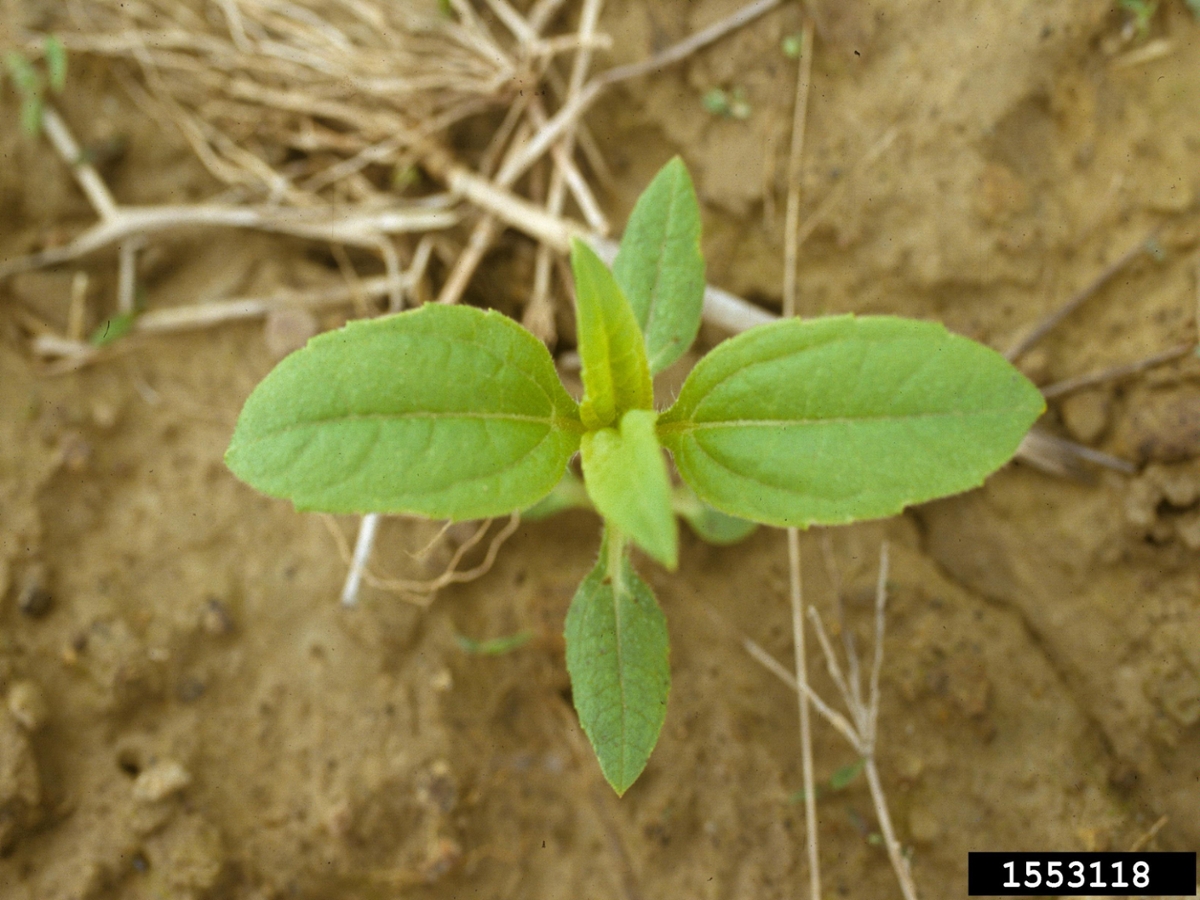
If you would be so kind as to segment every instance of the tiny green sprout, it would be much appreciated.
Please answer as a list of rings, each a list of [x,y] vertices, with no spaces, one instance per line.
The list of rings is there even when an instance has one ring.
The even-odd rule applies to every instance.
[[[464,652],[473,655],[496,656],[508,654],[522,647],[532,639],[532,634],[526,630],[512,635],[479,641],[460,634],[456,634],[456,642]]]
[[[95,328],[89,338],[89,343],[98,348],[112,343],[131,332],[138,313],[135,311],[118,313],[106,318],[102,323]]]
[[[1194,18],[1200,21],[1200,0],[1185,0],[1185,4],[1191,12]]]
[[[841,767],[832,774],[826,783],[816,785],[816,795],[820,797],[828,793],[842,791],[855,781],[864,769],[866,761],[863,757],[854,762]],[[803,802],[806,797],[805,791],[801,789],[792,793],[788,798],[788,802],[794,804]]]
[[[740,120],[748,119],[751,114],[752,110],[745,96],[744,88],[734,87],[730,92],[716,87],[708,91],[703,95],[701,102],[706,111],[719,117]]]
[[[1145,39],[1149,34],[1152,21],[1157,11],[1159,4],[1158,0],[1116,0],[1119,8],[1130,15],[1128,27],[1134,37],[1138,39]]]
[[[789,59],[798,59],[802,53],[803,45],[803,37],[801,33],[796,33],[785,36],[781,42],[781,49],[784,55]]]
[[[971,489],[1008,460],[1045,405],[1038,390],[998,353],[933,323],[880,315],[792,319],[756,327],[720,344],[694,366],[669,409],[655,408],[651,380],[687,352],[699,330],[705,285],[698,203],[687,167],[676,157],[659,172],[635,205],[611,271],[583,241],[571,245],[584,399],[579,403],[567,393],[542,342],[498,312],[460,306],[429,305],[322,334],[280,362],[247,399],[225,457],[230,470],[262,493],[291,499],[298,509],[342,513],[396,513],[457,520],[493,517],[524,509],[531,519],[574,508],[592,508],[603,521],[598,558],[572,600],[565,622],[566,662],[579,719],[610,785],[622,795],[644,770],[665,720],[670,683],[667,622],[650,587],[633,568],[633,546],[671,571],[679,560],[678,515],[705,539],[727,543],[744,538],[755,523],[800,528],[891,516],[906,506]],[[669,453],[682,485],[674,484],[664,451]],[[582,481],[569,467],[578,455]]]
[[[46,72],[44,76],[23,54],[10,50],[4,57],[5,68],[20,98],[20,120],[22,131],[30,136],[35,136],[40,132],[47,85],[52,93],[58,94],[64,89],[67,75],[67,60],[65,48],[60,39],[51,34],[43,39],[43,61]]]

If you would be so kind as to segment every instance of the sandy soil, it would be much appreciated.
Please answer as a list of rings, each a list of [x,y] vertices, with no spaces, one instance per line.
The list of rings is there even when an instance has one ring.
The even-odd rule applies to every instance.
[[[442,592],[428,609],[371,589],[353,612],[335,602],[345,570],[325,521],[253,494],[220,463],[241,401],[275,362],[259,324],[136,341],[110,363],[56,378],[38,374],[17,307],[63,327],[73,268],[23,275],[0,286],[0,813],[0,898],[22,900],[458,897],[798,897],[806,880],[795,697],[742,650],[748,634],[783,661],[791,657],[784,536],[765,528],[737,547],[713,548],[686,537],[679,575],[642,564],[670,620],[674,684],[663,738],[641,781],[620,801],[603,784],[570,707],[561,633],[567,603],[596,551],[597,523],[583,512],[520,527],[486,577]],[[922,897],[962,897],[968,850],[1126,849],[1165,816],[1150,849],[1198,849],[1200,834],[1200,364],[1191,359],[1051,403],[1049,430],[1137,463],[1135,476],[1093,469],[1088,481],[1053,477],[1017,463],[977,490],[880,523],[831,530],[853,624],[865,642],[880,539],[893,542],[879,760],[895,818]],[[1122,15],[1095,2],[829,2],[815,63],[803,181],[807,212],[838,193],[800,257],[801,313],[886,312],[942,319],[953,329],[1002,349],[1158,224],[1157,253],[1137,260],[1021,363],[1042,384],[1195,340],[1200,206],[1200,27],[1182,2],[1164,2],[1146,37],[1122,40]],[[710,281],[772,307],[779,307],[785,162],[796,68],[779,47],[799,22],[789,6],[683,65],[610,94],[588,117],[616,177],[605,201],[619,222],[652,172],[675,151],[691,166],[704,206]],[[103,168],[119,198],[134,203],[203,195],[214,188],[181,141],[144,117],[98,63],[79,60],[61,107],[85,141],[122,140],[128,148]],[[301,242],[218,233],[155,248],[141,273],[151,308],[339,277],[326,251]],[[6,86],[0,105],[0,259],[91,222],[88,205],[46,147],[18,134],[15,97]],[[897,896],[863,778],[820,799],[826,896]],[[611,1],[601,25],[617,39],[609,62],[634,60],[737,7],[735,0]],[[391,572],[437,572],[459,531],[423,560],[412,558],[438,531],[426,522],[387,522],[376,563]],[[495,256],[499,296],[475,299],[511,309],[524,294],[511,240]],[[855,755],[823,722],[816,727],[817,774],[825,781]],[[742,88],[752,113],[742,121],[707,114],[700,99],[712,87]],[[803,538],[809,600],[830,610],[818,533]],[[526,630],[532,641],[495,658],[464,653],[455,635],[485,640]],[[112,297],[115,263],[103,253],[87,261],[95,311]],[[7,3],[8,24],[39,25],[30,9]],[[857,165],[893,128],[895,136],[873,165]]]

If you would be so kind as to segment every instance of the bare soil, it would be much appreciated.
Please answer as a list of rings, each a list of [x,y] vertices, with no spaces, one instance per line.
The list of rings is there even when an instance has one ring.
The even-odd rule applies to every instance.
[[[678,575],[641,563],[671,623],[673,687],[664,735],[642,779],[619,801],[603,783],[571,711],[560,632],[571,594],[597,552],[597,523],[583,512],[521,527],[483,578],[442,591],[427,609],[371,588],[354,611],[336,603],[345,568],[325,521],[260,496],[235,480],[220,461],[242,401],[275,362],[260,324],[133,340],[113,361],[49,378],[30,355],[19,307],[63,328],[74,267],[19,276],[0,286],[0,714],[0,898],[26,900],[456,897],[799,897],[807,883],[795,696],[742,649],[747,634],[785,662],[791,653],[784,536],[765,528],[737,547],[712,548],[686,535]],[[975,492],[912,510],[891,521],[831,530],[852,624],[866,647],[880,540],[893,543],[879,757],[884,783],[922,897],[963,897],[968,850],[1128,849],[1165,817],[1149,849],[1200,849],[1200,363],[1193,358],[1052,402],[1045,428],[1138,464],[1135,476],[1090,468],[1088,480],[1057,477],[1014,463]],[[1200,26],[1182,2],[1164,2],[1147,35],[1122,37],[1122,14],[1089,0],[992,3],[879,0],[826,5],[814,68],[803,182],[806,215],[835,196],[800,257],[801,313],[882,312],[932,318],[1001,350],[1158,225],[1156,256],[1141,256],[1021,361],[1042,385],[1195,340],[1200,208]],[[704,207],[709,281],[775,309],[780,299],[786,161],[796,69],[779,42],[799,28],[799,9],[789,5],[681,65],[612,92],[587,117],[615,174],[604,200],[618,223],[657,166],[678,151],[692,168]],[[99,63],[79,58],[60,106],[83,140],[125,145],[102,170],[123,202],[202,197],[214,187],[178,136],[147,119]],[[153,248],[141,273],[150,308],[339,278],[328,251],[302,242],[218,231]],[[46,145],[18,133],[14,93],[6,85],[0,104],[0,258],[10,258],[93,221],[84,198]],[[898,896],[863,778],[819,798],[823,876],[827,896]],[[611,1],[600,24],[616,40],[606,63],[636,60],[737,8],[737,0]],[[397,520],[386,523],[374,564],[389,572],[436,573],[458,531],[419,561],[437,526]],[[470,298],[513,311],[527,291],[522,239],[505,238]],[[816,532],[803,538],[807,598],[828,614],[831,596]],[[855,758],[832,728],[816,725],[816,770],[824,781]],[[706,113],[700,99],[711,88],[741,88],[752,113],[742,121]],[[104,253],[88,260],[94,321],[111,301],[116,262]],[[455,636],[484,640],[524,631],[534,639],[505,656],[468,655]],[[39,26],[31,4],[8,2],[6,30]],[[873,163],[858,164],[894,128],[896,135]],[[835,696],[822,667],[812,667],[819,691]]]

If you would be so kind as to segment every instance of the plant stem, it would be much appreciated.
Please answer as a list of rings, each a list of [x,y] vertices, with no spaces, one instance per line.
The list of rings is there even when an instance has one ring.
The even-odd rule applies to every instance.
[[[604,546],[607,553],[607,575],[613,585],[615,591],[619,592],[624,588],[623,573],[623,563],[627,546],[627,538],[618,528],[606,521]]]

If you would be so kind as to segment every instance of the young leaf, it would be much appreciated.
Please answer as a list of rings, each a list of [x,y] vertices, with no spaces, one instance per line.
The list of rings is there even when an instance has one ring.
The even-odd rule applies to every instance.
[[[583,436],[581,446],[582,464],[586,489],[599,513],[632,539],[654,559],[672,571],[678,564],[678,532],[671,506],[671,487],[661,446],[655,435],[655,412],[635,409],[624,413],[619,429],[607,428],[589,432]]]
[[[649,586],[636,575],[626,555],[621,551],[613,577],[608,576],[610,539],[605,539],[597,565],[585,578],[572,600],[565,625],[566,659],[575,705],[583,728],[596,753],[604,776],[619,796],[640,776],[656,743],[664,721],[670,684],[667,623]]]
[[[678,472],[702,500],[727,513],[773,525],[802,527],[889,516],[908,505],[973,488],[1011,457],[1025,433],[1045,407],[1039,391],[995,351],[947,331],[940,324],[889,317],[842,316],[804,321],[789,320],[758,327],[723,343],[693,368],[674,406],[659,418],[659,439],[673,453]]]
[[[585,398],[580,410],[583,423],[591,430],[615,424],[626,410],[653,408],[652,384],[641,333],[632,309],[608,268],[585,243],[573,240],[571,258],[576,290],[578,345],[581,361]]]
[[[693,185],[685,165],[678,156],[663,167],[639,198],[627,224],[613,267],[613,274],[629,301],[644,336],[651,374],[656,374],[678,359],[691,345],[699,330],[705,283],[705,268],[700,246],[700,212]]]
[[[338,512],[407,513],[460,520],[500,515],[533,503],[554,488],[583,433],[576,405],[558,381],[549,353],[537,339],[505,316],[468,307],[431,305],[386,318],[352,322],[341,330],[317,336],[305,348],[285,358],[251,394],[240,415],[225,461],[237,476],[268,495],[292,499],[298,508]]]
[[[118,313],[106,318],[100,325],[95,328],[89,338],[89,343],[97,347],[105,346],[128,334],[132,330],[138,314],[137,310],[130,312]]]
[[[61,40],[56,35],[47,35],[43,42],[44,59],[46,66],[48,83],[52,92],[61,93],[65,86],[67,75],[67,59],[66,50]]]

